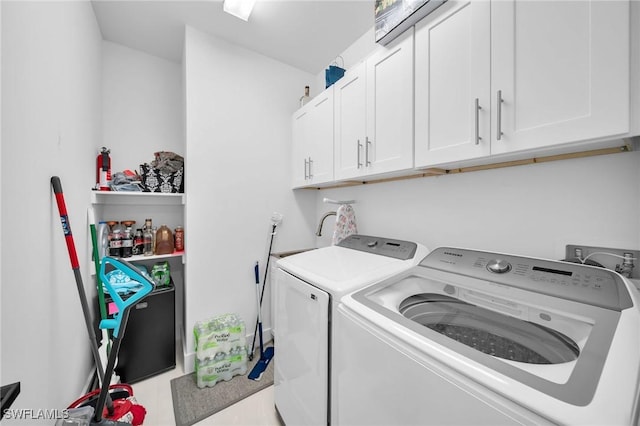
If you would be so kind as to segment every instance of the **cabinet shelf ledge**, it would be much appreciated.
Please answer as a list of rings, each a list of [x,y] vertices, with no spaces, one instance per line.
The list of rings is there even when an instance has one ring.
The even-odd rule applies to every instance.
[[[96,191],[92,191],[91,195],[93,204],[114,204],[129,205],[133,204],[150,205],[184,205],[185,203],[184,193],[161,193],[139,192]]]

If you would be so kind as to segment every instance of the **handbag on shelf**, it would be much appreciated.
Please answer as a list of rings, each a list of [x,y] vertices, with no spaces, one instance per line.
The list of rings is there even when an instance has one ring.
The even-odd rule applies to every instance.
[[[155,159],[151,164],[145,163],[140,165],[140,173],[142,180],[143,192],[168,193],[184,193],[184,161],[182,157],[174,153],[162,151],[155,153]]]

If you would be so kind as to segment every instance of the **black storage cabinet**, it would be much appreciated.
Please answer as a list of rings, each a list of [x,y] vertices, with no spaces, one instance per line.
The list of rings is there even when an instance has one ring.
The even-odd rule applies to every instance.
[[[176,364],[175,323],[175,288],[172,280],[170,285],[154,289],[148,296],[131,308],[121,345],[115,370],[116,374],[120,376],[121,382],[131,384],[175,368]],[[106,295],[105,301],[108,305],[113,301]]]

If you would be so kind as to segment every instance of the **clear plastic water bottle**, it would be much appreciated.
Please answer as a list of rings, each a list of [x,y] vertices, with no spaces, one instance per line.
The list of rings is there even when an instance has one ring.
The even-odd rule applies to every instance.
[[[143,255],[146,256],[150,256],[154,254],[153,247],[153,237],[152,230],[150,229],[145,229],[143,232],[143,238],[144,250]]]
[[[108,255],[109,249],[109,239],[110,227],[106,221],[100,221],[98,225],[97,237],[98,241],[98,255],[100,261],[104,256]]]

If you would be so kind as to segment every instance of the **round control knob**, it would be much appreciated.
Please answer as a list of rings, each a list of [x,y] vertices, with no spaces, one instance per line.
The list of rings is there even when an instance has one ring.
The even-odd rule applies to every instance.
[[[500,274],[505,273],[511,270],[511,264],[506,261],[498,259],[494,259],[494,260],[489,261],[487,265],[487,269],[491,272]]]
[[[377,246],[378,242],[377,240],[373,240],[375,241],[371,241],[367,243],[367,245],[369,248],[373,248],[373,247]]]

